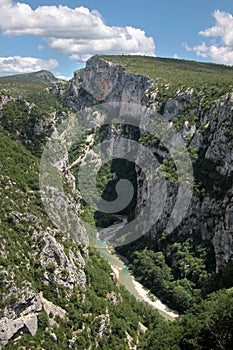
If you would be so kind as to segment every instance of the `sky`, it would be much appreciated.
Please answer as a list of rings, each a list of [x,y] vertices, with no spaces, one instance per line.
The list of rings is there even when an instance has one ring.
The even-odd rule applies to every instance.
[[[170,57],[227,64],[233,66],[233,0],[140,0],[71,0],[21,0],[17,2],[13,0],[0,0],[0,76],[21,73],[26,73],[43,69],[48,69],[61,78],[69,78],[73,76],[73,71],[83,67],[87,59],[96,54],[136,54],[163,57]]]

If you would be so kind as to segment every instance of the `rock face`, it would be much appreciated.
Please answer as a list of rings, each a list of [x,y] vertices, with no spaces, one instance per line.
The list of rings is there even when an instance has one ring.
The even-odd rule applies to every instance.
[[[194,191],[190,208],[186,216],[177,229],[180,234],[191,234],[195,231],[201,233],[203,239],[209,239],[214,245],[216,260],[216,270],[218,271],[228,262],[233,260],[232,223],[233,219],[232,204],[233,163],[232,110],[232,96],[231,91],[226,95],[215,101],[207,109],[203,107],[203,99],[194,99],[195,90],[190,88],[182,92],[178,91],[175,96],[164,101],[163,116],[166,121],[172,123],[174,118],[179,117],[183,110],[189,108],[190,113],[198,115],[195,124],[185,120],[179,132],[183,137],[187,147],[198,149],[198,158],[194,168],[195,182],[201,185],[202,191]],[[140,103],[147,105],[153,110],[158,110],[159,105],[157,98],[159,88],[155,87],[154,92],[148,96],[148,89],[153,87],[153,82],[146,77],[126,72],[124,67],[111,63],[99,57],[95,56],[88,61],[85,69],[77,72],[69,88],[69,104],[76,111],[94,104],[113,102]],[[162,214],[157,222],[149,233],[152,239],[156,239],[157,233],[163,231],[176,201],[177,187],[168,184],[168,198]],[[145,182],[143,177],[138,170],[138,194],[137,208],[139,212],[146,200],[147,187],[151,184]],[[159,145],[147,145],[160,159],[168,158],[168,153]],[[138,140],[138,136],[132,135],[132,130],[127,130],[124,136]],[[114,130],[110,130],[107,138],[121,136]],[[156,210],[152,207],[151,216],[156,215]]]
[[[204,132],[193,126],[189,128],[187,122],[185,122],[180,132],[183,136],[187,146],[199,149],[197,161],[194,164],[194,172],[195,184],[199,184],[203,190],[198,191],[194,188],[191,204],[189,209],[184,219],[176,230],[178,234],[189,235],[199,232],[204,240],[210,240],[213,244],[215,252],[216,262],[216,271],[218,272],[229,262],[233,260],[233,248],[232,235],[233,231],[232,222],[232,210],[233,158],[232,154],[233,140],[229,133],[232,128],[232,94],[222,97],[217,106],[211,106],[211,114],[203,114],[199,122],[202,125],[206,125]],[[175,203],[177,194],[177,186],[169,184],[167,190],[167,199],[164,206],[162,215],[158,221],[150,231],[150,237],[155,240],[158,233],[166,229],[166,225],[168,221]],[[149,184],[143,181],[140,170],[138,170],[138,212],[143,208],[143,201],[147,200],[146,195]],[[171,111],[170,121],[180,112],[177,106],[177,97],[168,101],[165,108],[166,119]],[[164,150],[160,149],[160,145],[155,147],[149,146],[153,152],[161,158],[164,158]],[[152,208],[150,215],[153,216],[158,212]],[[216,113],[217,109],[217,114],[215,118],[212,118],[212,114]]]
[[[28,333],[35,337],[38,327],[38,315],[43,308],[47,315],[48,316],[52,314],[54,317],[58,317],[62,319],[66,318],[66,311],[60,307],[55,305],[51,302],[44,298],[42,293],[36,294],[26,289],[22,298],[17,301],[14,306],[14,312],[6,309],[4,312],[4,316],[0,319],[0,340],[2,345],[6,345],[11,339],[15,339],[24,333]],[[49,324],[54,325],[56,322],[51,319]]]
[[[86,277],[83,270],[85,265],[85,261],[78,250],[76,257],[72,251],[70,251],[69,257],[65,254],[63,245],[57,242],[53,236],[49,234],[45,234],[42,239],[43,244],[43,248],[40,254],[40,260],[42,267],[50,266],[54,273],[50,274],[46,271],[44,274],[44,283],[48,285],[48,284],[52,283],[57,285],[61,285],[65,287],[67,291],[72,290],[77,286],[81,286],[84,290],[85,288]],[[79,265],[79,269],[77,268]]]
[[[35,79],[37,79],[42,82],[43,82],[43,81],[51,84],[52,83],[56,82],[58,79],[50,72],[46,70],[42,70],[40,71],[39,71],[35,73],[34,72]]]
[[[42,293],[40,293],[39,296],[42,304],[45,311],[48,315],[51,313],[55,316],[58,316],[63,319],[64,318],[65,318],[66,313],[65,309],[64,311],[61,307],[55,305],[51,302],[47,300],[44,298]]]
[[[76,111],[95,104],[113,102],[138,103],[140,104],[144,96],[144,91],[151,86],[152,82],[150,79],[144,76],[130,73],[125,70],[121,65],[114,64],[96,56],[95,56],[87,61],[86,67],[84,70],[75,72],[74,78],[71,84],[68,92],[69,96],[69,105]]]
[[[42,304],[39,296],[34,293],[29,289],[24,290],[26,291],[17,291],[21,295],[15,303],[13,308],[5,308],[3,312],[3,316],[0,321],[0,340],[3,345],[6,345],[10,339],[16,338],[19,335],[25,333],[29,333],[33,336],[37,333],[38,323],[37,317],[38,313],[42,310]]]
[[[166,102],[163,115],[165,119],[169,121],[173,119],[175,116],[179,114],[183,107],[187,105],[187,104],[190,100],[192,96],[192,92],[191,91],[187,91],[183,93],[179,93],[176,97],[172,99],[173,98],[170,99]]]
[[[14,336],[21,331],[23,335],[23,333],[29,333],[33,336],[35,336],[37,331],[37,317],[34,313],[32,315],[20,317],[20,318],[12,320],[7,318],[2,318],[0,322],[0,338],[2,342],[3,345],[6,345],[9,340],[13,338],[13,336]]]

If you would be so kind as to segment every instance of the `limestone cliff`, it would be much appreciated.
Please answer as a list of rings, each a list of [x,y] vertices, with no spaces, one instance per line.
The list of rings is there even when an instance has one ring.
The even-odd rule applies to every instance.
[[[144,97],[145,90],[151,86],[152,82],[150,79],[142,75],[138,75],[127,72],[124,67],[107,61],[97,56],[95,56],[87,61],[85,70],[76,71],[73,79],[68,90],[68,97],[69,105],[76,111],[95,104],[113,102],[140,103]]]
[[[180,234],[191,234],[198,231],[203,238],[211,241],[214,246],[216,258],[216,270],[218,271],[228,262],[233,260],[232,224],[233,220],[232,197],[233,164],[232,153],[233,140],[232,133],[232,89],[228,89],[226,93],[215,98],[211,96],[199,87],[193,88],[187,84],[182,90],[178,89],[169,97],[165,93],[161,98],[162,92],[159,83],[145,76],[127,72],[124,67],[107,59],[96,56],[88,61],[85,69],[76,72],[68,90],[69,105],[76,111],[95,104],[114,102],[139,103],[158,111],[162,114],[165,120],[173,124],[179,131],[189,149],[195,151],[196,157],[193,163],[195,182],[194,191],[190,208],[185,218],[176,230]],[[168,189],[169,195],[162,216],[149,233],[151,238],[156,239],[157,234],[164,230],[174,205],[178,187],[169,182]],[[147,186],[140,174],[138,169],[138,178],[137,211],[139,211],[145,200]],[[163,148],[161,142],[154,146],[149,140],[146,145],[162,162],[169,157],[168,151]],[[144,136],[132,135],[132,130],[128,130],[124,136],[142,140]],[[107,137],[109,139],[114,133],[113,129]],[[115,133],[115,137],[119,137],[119,133]],[[168,84],[164,89],[170,89]],[[153,207],[150,214],[153,215]],[[140,126],[143,126],[143,119]]]
[[[209,240],[213,243],[216,259],[216,271],[218,271],[229,262],[233,260],[233,248],[232,235],[233,231],[232,220],[233,216],[232,205],[233,161],[232,155],[233,139],[231,134],[232,126],[232,93],[230,92],[211,105],[208,111],[202,112],[200,105],[199,118],[193,125],[186,119],[180,130],[187,146],[190,150],[194,150],[196,154],[196,158],[193,162],[194,178],[194,187],[192,199],[190,207],[186,216],[176,230],[179,235],[182,234],[191,235],[195,233],[200,233],[203,239]],[[168,188],[169,196],[160,219],[150,232],[150,235],[153,239],[166,228],[167,223],[176,199],[177,187],[174,183],[169,183]],[[164,116],[172,122],[173,118],[179,118],[179,114],[182,109],[185,101],[186,109],[192,102],[192,97],[188,96],[182,99],[182,105],[177,104],[181,96],[178,95],[165,103]],[[167,159],[161,144],[155,147],[149,144],[148,146],[161,159]],[[146,192],[146,183],[139,187],[138,204],[138,211],[141,205],[140,200],[142,194]],[[140,169],[138,175],[138,181],[140,181]],[[194,112],[191,104],[190,113]]]

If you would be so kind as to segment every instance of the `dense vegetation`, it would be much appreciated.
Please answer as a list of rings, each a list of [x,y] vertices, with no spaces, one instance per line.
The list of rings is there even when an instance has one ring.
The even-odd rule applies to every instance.
[[[233,289],[223,290],[216,293],[211,294],[207,299],[194,306],[190,311],[183,316],[176,322],[164,324],[160,324],[152,331],[146,333],[139,349],[178,350],[218,350],[222,349],[229,350],[233,348],[233,305],[232,301],[233,297]]]
[[[232,82],[233,74],[233,68],[229,66],[210,63],[204,63],[192,61],[163,58],[125,55],[117,56],[112,55],[101,56],[105,59],[114,63],[119,64],[125,67],[127,71],[138,74],[142,74],[147,76],[154,81],[160,84],[168,84],[167,89],[169,92],[169,86],[178,89],[183,86],[196,87],[200,87],[200,85],[205,87],[208,92],[211,85],[212,90],[216,85],[216,88],[224,88],[227,93],[229,91],[229,87],[233,86]]]
[[[172,308],[182,312],[188,309],[194,302],[199,302],[204,295],[208,284],[212,279],[215,267],[214,252],[210,242],[202,240],[199,234],[187,237],[183,236],[178,237],[176,236],[170,237],[163,232],[157,242],[144,238],[139,240],[128,246],[119,247],[117,250],[129,259],[129,267],[134,271],[135,275],[138,280]]]

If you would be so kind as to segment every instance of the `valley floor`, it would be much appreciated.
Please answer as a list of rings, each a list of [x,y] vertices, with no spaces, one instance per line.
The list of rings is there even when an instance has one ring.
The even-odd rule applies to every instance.
[[[160,312],[164,316],[169,320],[173,320],[179,316],[176,312],[171,310],[156,297],[152,295],[150,299],[149,291],[145,289],[143,285],[137,281],[136,281],[134,277],[127,268],[123,261],[115,254],[105,247],[102,246],[100,249],[101,255],[106,259],[107,259],[112,269],[120,283],[122,283],[128,291],[132,293],[136,298],[147,303],[152,307]]]

